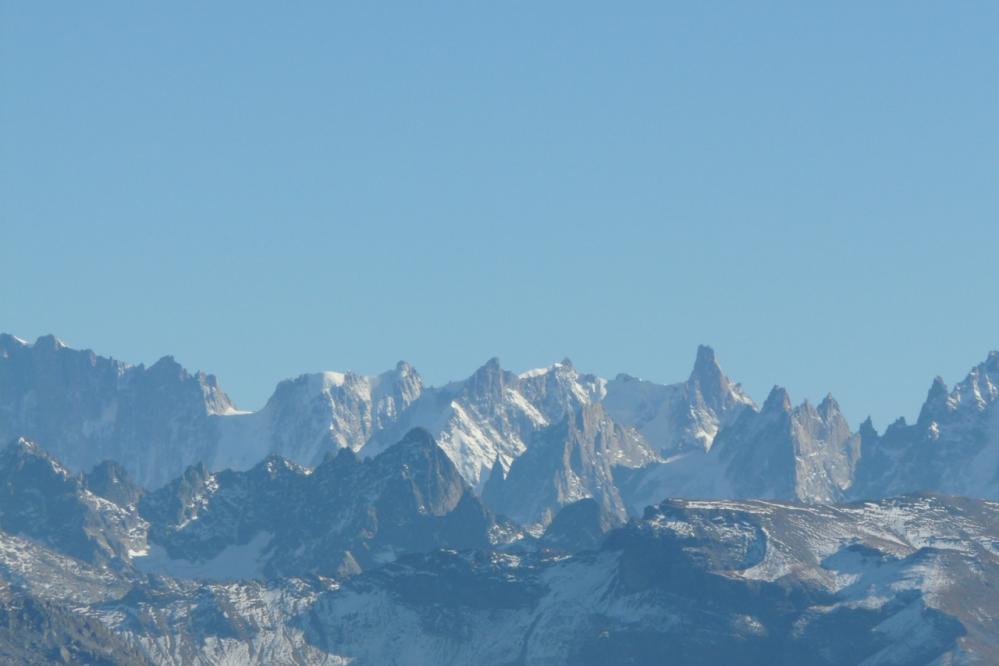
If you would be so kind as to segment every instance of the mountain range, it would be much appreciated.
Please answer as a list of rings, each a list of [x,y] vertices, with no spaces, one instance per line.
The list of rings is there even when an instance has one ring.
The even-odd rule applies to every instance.
[[[41,448],[22,438],[0,451],[0,477],[5,487],[0,520],[0,660],[18,663],[195,664],[552,664],[663,663],[668,658],[687,664],[935,664],[994,663],[999,654],[999,502],[925,494],[838,505],[761,500],[664,500],[623,524],[592,497],[567,504],[537,538],[484,508],[427,431],[418,430],[366,463],[347,450],[321,463],[312,474],[274,456],[247,472],[208,473],[199,465],[158,490],[146,492],[104,465],[96,475],[74,475]],[[369,496],[350,500],[363,487]]]
[[[868,420],[854,432],[831,395],[815,406],[807,402],[794,406],[786,391],[776,386],[760,408],[723,372],[712,349],[701,346],[688,380],[666,386],[624,375],[609,380],[577,371],[569,360],[518,374],[503,369],[493,358],[466,379],[439,387],[426,387],[416,369],[404,362],[377,377],[326,371],[282,381],[261,411],[244,413],[235,407],[212,374],[187,372],[169,356],[147,368],[69,348],[51,335],[30,344],[6,333],[0,339],[0,442],[23,436],[41,445],[76,473],[109,459],[118,462],[140,486],[156,489],[200,462],[208,471],[249,470],[270,454],[313,469],[331,453],[346,448],[365,458],[378,455],[415,428],[427,429],[477,495],[496,503],[496,509],[543,528],[559,507],[583,497],[596,497],[623,518],[667,496],[728,499],[769,498],[819,503],[881,497],[923,491],[999,499],[999,353],[994,352],[951,391],[937,377],[914,425],[900,420],[879,434]]]
[[[515,374],[492,358],[466,379],[433,388],[405,361],[377,376],[325,371],[282,381],[261,411],[238,410],[212,374],[188,372],[169,356],[146,368],[69,347],[50,335],[29,343],[6,333],[0,336],[0,550],[0,662],[406,664],[659,663],[665,646],[684,663],[987,663],[999,660],[999,521],[999,363],[996,351],[952,389],[936,378],[914,424],[899,420],[879,434],[869,419],[853,430],[833,397],[795,405],[785,390],[775,386],[760,407],[723,372],[712,349],[701,346],[688,379],[668,386],[621,374],[610,380],[578,371],[569,360]]]

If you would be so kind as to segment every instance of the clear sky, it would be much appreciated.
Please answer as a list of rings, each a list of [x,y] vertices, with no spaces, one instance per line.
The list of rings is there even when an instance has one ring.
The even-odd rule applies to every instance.
[[[663,382],[685,379],[700,341],[714,345],[724,368],[760,402],[775,382],[787,387],[795,401],[834,393],[854,425],[871,412],[879,429],[898,415],[914,416],[936,373],[952,384],[999,343],[999,2],[721,3],[16,2],[0,0],[0,329],[28,338],[51,332],[74,345],[147,365],[168,352],[189,368],[215,372],[240,407],[259,408],[281,378],[326,368],[375,373],[407,358],[434,384],[467,375],[492,355],[516,371],[571,357],[578,368],[606,375],[627,372]]]

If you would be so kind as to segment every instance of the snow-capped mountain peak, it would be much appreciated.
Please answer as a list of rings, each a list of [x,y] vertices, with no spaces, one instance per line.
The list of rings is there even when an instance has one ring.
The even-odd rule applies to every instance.
[[[504,470],[523,452],[532,433],[564,418],[565,414],[581,406],[598,401],[603,397],[605,381],[595,376],[579,373],[568,360],[547,367],[516,374],[503,369],[498,359],[492,358],[466,379],[425,391],[401,416],[396,424],[374,435],[363,451],[370,455],[377,454],[413,427],[426,428],[459,469],[463,477],[474,487],[480,490],[498,461]]]
[[[993,351],[949,391],[943,380],[937,376],[928,392],[916,423],[909,425],[902,418],[892,424],[882,436],[864,436],[864,446],[858,472],[857,491],[862,497],[931,490],[951,494],[994,498],[999,496],[999,370],[999,353]]]
[[[606,396],[603,401],[609,413],[619,424],[636,427],[652,447],[667,455],[693,450],[705,451],[710,449],[720,428],[734,421],[743,410],[756,408],[753,401],[743,392],[740,385],[731,381],[721,369],[714,351],[711,347],[702,344],[698,349],[693,369],[687,381],[679,384],[663,385],[623,375],[607,383]]]
[[[341,448],[360,450],[375,433],[392,425],[412,402],[424,391],[422,377],[409,363],[399,362],[393,369],[374,376],[361,375],[353,372],[328,371],[308,374],[280,382],[263,409],[256,413],[218,420],[220,436],[218,449],[212,467],[245,469],[269,453],[276,453],[302,465],[313,466],[319,464],[329,452]]]

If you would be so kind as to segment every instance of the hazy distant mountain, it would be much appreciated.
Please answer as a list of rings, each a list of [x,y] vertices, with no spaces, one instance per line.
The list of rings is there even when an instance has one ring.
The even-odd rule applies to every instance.
[[[141,487],[155,489],[199,462],[208,470],[248,470],[272,453],[309,468],[342,447],[370,457],[385,450],[417,426],[428,430],[475,492],[483,492],[493,474],[510,499],[490,491],[492,503],[542,526],[565,503],[592,496],[615,513],[619,495],[632,512],[668,496],[727,498],[769,497],[824,502],[925,490],[999,498],[999,418],[996,407],[999,355],[993,354],[950,392],[938,378],[916,424],[895,423],[879,436],[869,423],[854,434],[833,400],[792,408],[784,392],[774,392],[761,410],[720,368],[713,350],[701,345],[688,380],[666,386],[622,375],[610,381],[578,372],[568,360],[519,374],[505,371],[494,358],[466,379],[437,388],[425,388],[419,374],[405,362],[376,377],[324,371],[281,382],[264,408],[254,413],[237,411],[212,375],[188,373],[168,356],[147,369],[67,347],[50,335],[29,344],[10,335],[0,335],[0,436],[6,441],[23,436],[42,445],[73,471],[85,470],[111,459]],[[594,458],[600,446],[621,447],[607,442],[577,448],[557,473],[551,433],[561,424],[596,404],[621,433],[636,433],[645,445],[627,444],[627,450],[646,452],[627,462]],[[512,470],[515,462],[536,443],[550,442]]]
[[[456,465],[464,478],[476,488],[481,488],[497,460],[507,470],[514,460],[525,451],[532,434],[561,420],[571,411],[601,399],[604,393],[604,381],[594,376],[579,374],[568,360],[543,369],[529,371],[518,375],[502,369],[494,357],[467,379],[435,389],[427,389],[403,414],[395,425],[376,434],[365,448],[364,453],[377,452],[399,437],[400,433],[416,426],[429,430]]]
[[[44,336],[31,345],[7,334],[0,334],[0,442],[22,436],[39,443],[72,470],[81,471],[109,458],[120,463],[145,485],[155,486],[177,475],[190,462],[214,457],[217,437],[212,417],[233,412],[233,406],[212,375],[188,373],[169,356],[149,367],[133,366],[89,352],[70,349],[52,336]]]
[[[740,385],[733,382],[723,373],[711,348],[703,345],[698,348],[695,365],[687,382],[667,385],[657,384],[622,374],[606,384],[606,395],[602,401],[608,414],[619,424],[636,428],[653,448],[667,456],[692,450],[709,450],[721,428],[734,422],[745,410],[755,408],[753,401],[743,392]]]
[[[401,414],[423,391],[422,379],[413,367],[400,361],[394,369],[376,376],[363,376],[352,373],[326,372],[305,375],[281,382],[263,409],[258,412],[241,414],[218,419],[220,439],[215,457],[204,461],[213,469],[247,469],[272,453],[302,465],[311,466],[319,464],[329,452],[342,448],[358,451],[376,433],[394,424]]]
[[[950,494],[999,499],[999,352],[992,351],[984,362],[971,369],[966,378],[949,391],[940,377],[934,380],[916,423],[909,426],[903,418],[888,427],[879,437],[869,420],[861,426],[862,446],[854,497],[887,496],[909,492],[930,490]]]
[[[577,373],[568,361],[518,376],[501,369],[495,358],[463,381],[427,391],[417,371],[402,361],[393,370],[374,377],[334,372],[316,373],[281,382],[264,408],[255,413],[237,411],[211,375],[190,375],[168,356],[148,369],[97,356],[93,352],[72,350],[48,335],[32,345],[5,334],[0,339],[0,436],[8,439],[22,435],[37,441],[78,472],[107,459],[118,461],[143,487],[156,488],[199,461],[211,469],[248,469],[268,455],[277,454],[301,465],[315,466],[330,452],[344,447],[373,456],[396,442],[413,427],[428,428],[473,487],[480,484],[498,456],[505,468],[525,449],[524,438],[562,418],[567,411],[603,398],[603,379]]]
[[[775,386],[759,413],[753,409],[743,410],[737,419],[718,434],[710,451],[692,450],[632,472],[621,470],[616,478],[628,505],[636,512],[664,497],[719,499],[770,498],[818,503],[842,501],[850,490],[860,454],[860,437],[852,433],[835,400],[830,395],[816,408],[808,402],[793,408],[785,390]]]

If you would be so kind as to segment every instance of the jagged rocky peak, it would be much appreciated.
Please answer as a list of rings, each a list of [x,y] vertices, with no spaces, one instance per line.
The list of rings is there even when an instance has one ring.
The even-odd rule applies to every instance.
[[[919,425],[926,426],[932,421],[941,417],[953,408],[949,403],[949,391],[947,386],[942,377],[936,376],[933,381],[929,390],[928,390],[926,399],[920,411],[917,421]]]
[[[442,387],[428,389],[404,411],[396,423],[374,434],[365,446],[364,452],[374,455],[394,444],[412,427],[426,427],[455,464],[466,481],[477,489],[482,489],[497,456],[506,467],[527,448],[526,442],[534,432],[562,419],[567,412],[602,397],[603,380],[591,375],[580,375],[570,364],[562,363],[517,374],[504,370],[497,359],[493,357],[466,379],[450,383]]]
[[[709,346],[701,344],[698,348],[694,366],[688,380],[688,385],[695,388],[700,394],[705,403],[717,411],[723,411],[738,404],[747,405],[753,405],[752,401],[742,390],[740,385],[731,381],[722,370],[719,364],[714,350]]]
[[[840,406],[831,393],[827,393],[818,406],[817,411],[822,418],[829,418],[835,416],[841,416]]]
[[[703,484],[694,491],[706,492],[715,497],[728,496],[741,498],[763,497],[815,502],[841,501],[852,484],[854,471],[860,456],[860,436],[853,434],[834,399],[828,395],[817,407],[806,401],[794,408],[787,391],[775,385],[759,413],[748,412],[730,428],[722,431],[712,452],[719,456],[708,461],[703,473],[712,479],[711,466],[718,462],[725,484]]]
[[[301,476],[307,473],[307,469],[277,454],[270,454],[263,460],[249,470],[248,474],[254,477],[265,478],[271,481],[292,476]],[[350,455],[354,454],[348,449],[340,449],[340,451],[345,451]]]
[[[703,344],[698,346],[695,363],[688,381],[693,384],[699,385],[706,394],[719,394],[728,388],[728,383],[717,361],[716,354],[712,347]]]
[[[864,442],[869,441],[874,441],[878,439],[879,435],[875,427],[871,416],[869,416],[859,425],[858,433]]]
[[[851,432],[847,421],[842,413],[838,403],[831,394],[827,394],[818,406],[813,406],[807,399],[799,406],[793,409],[792,413],[794,421],[800,425],[805,422],[814,421],[817,427],[827,431],[836,430],[837,436],[849,436]]]
[[[771,390],[762,408],[761,413],[765,414],[788,413],[792,411],[792,403],[789,395],[785,388],[775,385]]]
[[[17,438],[0,451],[0,530],[13,534],[26,535],[39,542],[53,546],[72,556],[86,561],[107,563],[122,558],[130,545],[141,539],[137,515],[109,502],[101,502],[87,489],[81,476],[72,474],[50,454],[26,438]]]
[[[223,422],[220,450],[215,466],[245,469],[256,461],[247,451],[256,451],[258,456],[270,452],[277,453],[301,465],[313,466],[320,464],[328,453],[339,448],[349,448],[357,452],[377,433],[395,424],[407,407],[421,396],[424,390],[421,375],[409,364],[400,360],[393,369],[374,376],[361,375],[353,372],[326,372],[306,374],[280,382],[264,408],[247,420],[250,425]],[[247,448],[247,430],[252,438],[253,446]]]
[[[309,473],[279,456],[270,456],[248,471],[221,471],[208,476],[203,468],[191,467],[186,476],[142,498],[139,511],[150,524],[151,542],[166,549],[170,561],[137,562],[151,573],[162,567],[198,565],[212,577],[232,575],[212,563],[230,548],[251,550],[253,578],[314,573],[342,577],[386,563],[399,555],[442,547],[468,548],[487,547],[494,521],[426,430],[414,429],[396,444],[375,457],[359,461],[356,453],[344,448]]]
[[[592,497],[607,511],[622,519],[627,513],[613,480],[613,469],[618,466],[638,467],[656,458],[637,431],[617,425],[607,414],[600,403],[584,404],[565,414],[562,420],[535,433],[523,455],[513,461],[506,477],[502,476],[502,469],[494,464],[493,473],[483,491],[483,500],[495,511],[534,528],[546,526],[561,507],[586,497]]]
[[[933,491],[956,495],[999,499],[999,476],[996,462],[999,458],[999,421],[996,406],[999,402],[999,352],[990,352],[985,360],[972,368],[950,391],[939,376],[933,381],[915,424],[909,425],[902,417],[887,428],[884,434],[865,447],[858,469],[855,497],[876,497],[913,492]]]
[[[793,409],[792,414],[794,421],[800,425],[807,421],[813,421],[826,433],[835,431],[835,437],[845,437],[851,434],[848,423],[842,413],[838,403],[831,394],[827,394],[816,408],[806,399],[803,404]]]
[[[970,370],[966,378],[955,386],[948,399],[948,406],[951,411],[959,411],[970,410],[978,412],[983,411],[999,397],[999,352],[992,351],[984,361]]]
[[[30,346],[11,337],[6,339],[6,352],[0,356],[0,415],[0,440],[23,434],[39,443],[72,470],[80,473],[109,458],[120,462],[139,483],[152,487],[166,482],[193,461],[210,459],[217,436],[211,420],[218,415],[230,413],[234,408],[214,376],[203,373],[188,374],[173,358],[166,357],[149,367],[131,365],[84,350],[66,347],[53,336],[44,336]]]
[[[504,389],[515,377],[503,370],[497,357],[492,357],[472,374],[463,384],[462,391],[468,398],[477,403],[487,401],[499,401],[503,399]]]
[[[612,418],[619,423],[637,428],[652,447],[667,456],[688,451],[709,451],[719,431],[736,420],[744,410],[755,410],[755,404],[743,391],[740,385],[730,380],[721,369],[714,351],[710,346],[700,345],[693,368],[686,382],[668,385],[663,385],[622,374],[612,381],[606,383],[606,397],[602,400]]]
[[[165,355],[146,370],[144,378],[145,383],[161,386],[196,384],[200,388],[201,394],[201,401],[207,414],[225,414],[236,411],[236,407],[229,397],[222,389],[216,376],[199,370],[192,375],[171,355]]]
[[[377,472],[387,477],[400,476],[411,484],[411,490],[419,496],[425,511],[433,515],[443,515],[453,510],[468,487],[452,461],[438,445],[431,433],[423,428],[414,428],[405,435],[402,440],[372,460]]]
[[[550,366],[526,371],[517,376],[517,388],[520,394],[540,410],[548,422],[554,422],[562,418],[565,413],[570,412],[582,405],[598,401],[605,398],[607,381],[592,374],[580,373],[569,358],[565,358],[560,362],[555,363]]]
[[[382,382],[389,382],[398,383],[401,390],[408,392],[413,394],[411,399],[416,397],[423,388],[423,380],[421,376],[414,366],[403,360],[399,360],[394,369],[381,374],[378,379]]]
[[[165,525],[184,524],[197,518],[199,511],[205,505],[206,499],[218,489],[214,478],[203,463],[199,462],[187,467],[181,476],[153,492],[146,494],[140,499],[139,511],[148,521]]]

